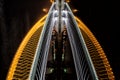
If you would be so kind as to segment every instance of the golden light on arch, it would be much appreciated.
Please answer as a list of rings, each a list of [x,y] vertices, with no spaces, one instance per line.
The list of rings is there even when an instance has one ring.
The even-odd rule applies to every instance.
[[[31,29],[25,37],[19,47],[15,55],[11,65],[8,73],[7,78],[6,80],[12,80],[13,78],[13,76],[15,72],[19,59],[21,56],[24,49],[31,37],[35,32],[37,29],[44,25],[46,17],[48,16],[46,15],[42,17]],[[82,21],[77,17],[75,17],[76,22],[77,21],[79,28],[83,30],[88,36],[92,42],[95,46],[100,56],[103,61],[103,63],[105,66],[108,76],[110,80],[114,80],[114,75],[113,77],[112,69],[111,69],[108,61],[103,50],[97,40],[92,33]]]
[[[105,69],[106,69],[109,80],[115,80],[115,78],[113,74],[112,69],[110,66],[109,62],[106,56],[104,51],[99,43],[93,34],[89,29],[82,21],[83,20],[81,20],[77,17],[75,17],[76,20],[78,24],[78,27],[85,32],[94,45],[99,55],[103,62]],[[101,71],[102,71],[102,70],[101,69]],[[101,74],[100,73],[100,75],[101,75]]]
[[[51,3],[55,2],[53,1],[55,0],[50,0]]]
[[[64,0],[68,3],[71,1],[69,0]]]
[[[36,23],[30,30],[25,37],[19,47],[14,57],[9,70],[7,76],[6,80],[13,80],[13,76],[15,72],[18,62],[21,56],[24,49],[32,35],[34,34],[36,30],[44,25],[44,22],[47,16],[46,14],[45,16],[44,16],[37,22]]]

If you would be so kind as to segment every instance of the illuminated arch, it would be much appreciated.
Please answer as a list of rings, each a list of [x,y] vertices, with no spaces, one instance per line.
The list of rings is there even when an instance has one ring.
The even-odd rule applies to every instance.
[[[24,79],[28,78],[29,74],[29,72],[31,68],[32,63],[36,48],[37,48],[38,39],[39,39],[41,31],[42,31],[42,28],[44,24],[45,18],[46,20],[47,15],[46,15],[40,19],[31,29],[27,34],[20,45],[14,57],[11,65],[7,76],[7,80],[19,79],[26,80]],[[20,74],[25,74],[26,72],[26,75],[22,75],[20,76]],[[26,69],[23,69],[24,66]],[[24,77],[22,78],[18,78],[20,77]],[[32,49],[31,47],[32,44]],[[26,70],[27,68],[27,72]],[[32,62],[29,62],[30,61]]]
[[[106,56],[102,48],[97,40],[93,34],[89,29],[79,18],[75,17],[76,20],[80,29],[81,29],[82,34],[86,43],[86,45],[88,49],[94,65],[99,79],[105,79],[114,80],[114,76],[112,70],[112,68],[111,68]]]
[[[29,75],[29,74],[33,60],[33,59],[35,52],[35,51],[37,47],[38,40],[41,34],[42,28],[44,24],[45,20],[47,16],[46,14],[45,16],[36,23],[31,29],[25,37],[19,47],[15,55],[11,65],[7,76],[7,80],[20,79],[24,80],[28,79]],[[105,79],[114,80],[114,76],[112,70],[106,57],[104,52],[99,43],[95,37],[92,33],[87,27],[79,18],[75,17],[76,20],[81,31],[83,35],[83,37],[85,41],[86,45],[88,49],[93,62],[98,76],[100,80],[103,79]],[[104,77],[104,76],[108,76],[109,77]],[[105,74],[102,74],[103,73]]]

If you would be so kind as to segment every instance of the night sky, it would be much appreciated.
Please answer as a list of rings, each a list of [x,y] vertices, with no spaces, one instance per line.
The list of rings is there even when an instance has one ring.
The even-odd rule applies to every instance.
[[[13,57],[20,43],[24,37],[30,29],[35,23],[36,21],[44,15],[47,14],[42,11],[43,8],[50,8],[51,2],[50,4],[49,0],[0,0],[0,43],[0,80],[5,80],[6,74]],[[73,14],[80,18],[86,25],[91,31],[97,39],[106,54],[107,57],[113,70],[116,80],[120,80],[120,59],[119,52],[120,54],[119,47],[119,42],[118,37],[119,39],[119,33],[118,33],[120,25],[119,23],[120,15],[120,11],[119,7],[118,2],[106,1],[105,3],[105,0],[71,0],[71,2],[69,4],[71,8],[72,9],[76,9],[79,11]]]

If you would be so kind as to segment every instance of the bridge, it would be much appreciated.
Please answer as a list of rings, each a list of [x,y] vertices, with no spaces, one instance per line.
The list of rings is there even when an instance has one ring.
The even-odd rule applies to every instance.
[[[111,68],[103,50],[99,43],[92,33],[84,24],[81,20],[74,16],[74,15],[68,4],[63,0],[55,0],[52,4],[52,5],[47,15],[46,15],[36,23],[28,33],[21,44],[17,51],[10,68],[8,73],[7,80],[35,80],[85,80],[114,80],[114,76]]]

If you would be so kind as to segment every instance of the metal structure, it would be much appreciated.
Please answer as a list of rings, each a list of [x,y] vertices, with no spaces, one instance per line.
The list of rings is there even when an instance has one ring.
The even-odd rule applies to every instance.
[[[56,0],[52,5],[47,16],[43,17],[44,18],[39,21],[38,21],[28,33],[21,44],[14,58],[8,73],[7,80],[58,80],[106,80],[114,80],[114,76],[111,68],[103,50],[102,49],[100,45],[94,36],[91,32],[78,18],[74,16],[68,4],[63,0]]]

